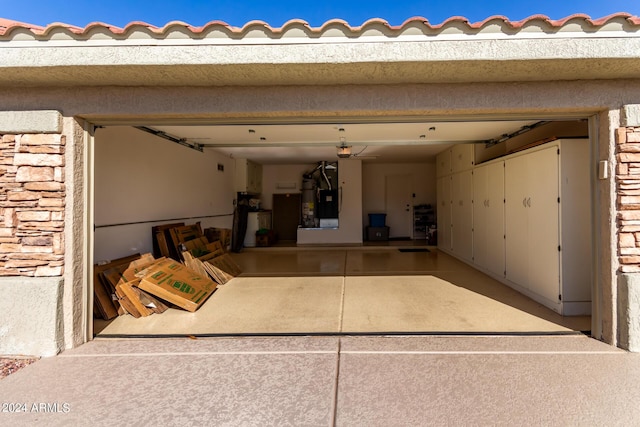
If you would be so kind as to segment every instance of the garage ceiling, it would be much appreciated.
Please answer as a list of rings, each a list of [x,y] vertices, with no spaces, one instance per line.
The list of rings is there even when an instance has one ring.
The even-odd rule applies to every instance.
[[[342,143],[352,147],[352,153],[366,162],[399,163],[433,162],[435,155],[454,143],[473,143],[500,138],[532,124],[537,120],[523,121],[511,121],[376,123],[285,124],[267,124],[168,126],[153,126],[152,128],[171,136],[208,149],[213,149],[235,158],[247,158],[262,164],[287,164],[312,163],[323,160],[337,160],[337,147]]]

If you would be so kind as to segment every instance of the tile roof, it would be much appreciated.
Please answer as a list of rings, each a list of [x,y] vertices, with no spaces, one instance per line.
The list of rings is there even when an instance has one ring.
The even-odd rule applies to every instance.
[[[189,32],[191,37],[200,38],[214,31],[221,31],[234,39],[242,38],[257,29],[271,37],[281,37],[292,31],[302,29],[307,37],[320,37],[332,30],[338,30],[346,37],[357,37],[369,30],[379,30],[390,36],[399,35],[410,29],[418,28],[425,35],[438,35],[451,28],[456,28],[470,35],[492,28],[490,32],[517,33],[529,27],[539,27],[541,31],[559,31],[575,23],[584,32],[595,32],[612,23],[620,24],[626,29],[640,30],[640,17],[621,12],[600,18],[594,19],[584,14],[574,14],[555,21],[544,15],[534,15],[519,21],[512,21],[504,16],[493,16],[478,22],[470,22],[467,18],[459,16],[451,17],[439,24],[432,25],[425,17],[413,17],[396,26],[389,25],[387,21],[377,18],[368,20],[359,26],[351,26],[345,20],[335,19],[325,22],[321,27],[311,27],[306,21],[297,19],[288,21],[281,27],[275,28],[262,21],[250,21],[242,27],[234,27],[222,21],[212,21],[200,27],[177,21],[172,21],[161,27],[138,21],[129,23],[123,28],[99,22],[90,23],[85,28],[61,23],[52,23],[44,27],[16,21],[0,18],[0,38],[10,40],[14,34],[21,33],[25,30],[38,40],[46,40],[60,31],[71,33],[75,38],[82,39],[91,37],[94,33],[107,33],[118,39],[127,38],[132,32],[141,30],[161,38],[175,31]]]

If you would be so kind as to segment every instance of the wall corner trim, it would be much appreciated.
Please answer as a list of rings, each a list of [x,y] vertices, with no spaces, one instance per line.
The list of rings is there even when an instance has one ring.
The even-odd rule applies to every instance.
[[[63,116],[59,111],[53,110],[41,110],[37,111],[0,111],[0,134],[27,134],[50,133],[62,133],[63,123]]]
[[[619,317],[618,321],[619,329],[619,346],[632,352],[640,352],[640,273],[625,273],[618,276],[618,309]]]
[[[621,126],[626,127],[635,127],[640,126],[640,104],[631,104],[627,105],[624,105],[621,110]]]

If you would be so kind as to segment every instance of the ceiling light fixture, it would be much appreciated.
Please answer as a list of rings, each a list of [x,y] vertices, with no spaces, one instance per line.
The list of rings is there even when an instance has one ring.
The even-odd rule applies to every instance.
[[[352,153],[351,149],[353,148],[350,146],[345,145],[341,145],[336,147],[337,149],[337,156],[340,158],[349,158]]]

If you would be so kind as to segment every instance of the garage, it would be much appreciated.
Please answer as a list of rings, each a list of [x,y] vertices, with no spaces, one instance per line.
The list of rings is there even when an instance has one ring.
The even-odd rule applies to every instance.
[[[109,322],[95,321],[95,333],[100,337],[319,334],[551,334],[590,333],[592,273],[566,279],[580,288],[575,303],[550,301],[549,292],[562,296],[559,283],[544,295],[520,278],[507,278],[505,260],[514,265],[526,250],[507,245],[505,225],[487,227],[502,230],[497,242],[481,238],[482,223],[505,213],[505,201],[487,218],[475,207],[491,204],[472,190],[485,178],[480,173],[489,166],[528,152],[578,141],[580,156],[571,154],[571,165],[582,171],[580,191],[566,190],[568,212],[580,211],[580,248],[590,248],[592,195],[588,119],[549,120],[411,121],[314,123],[105,126],[95,130],[95,185],[94,264],[139,253],[153,252],[151,227],[173,222],[200,223],[202,228],[233,228],[234,205],[244,198],[251,201],[251,216],[268,215],[268,228],[283,227],[293,218],[294,234],[266,247],[255,247],[255,238],[243,239],[243,250],[229,252],[244,273],[218,288],[195,314],[174,308],[164,313],[138,319],[125,315]],[[314,187],[316,210],[303,208],[304,178],[315,177],[336,187],[336,218],[322,219],[321,190]],[[550,255],[542,256],[543,270],[568,273],[574,266],[557,258],[557,238]],[[258,184],[248,189],[247,161],[259,170]],[[467,201],[450,194],[461,191],[458,179],[469,179]],[[443,164],[465,162],[466,178],[458,178],[456,167]],[[578,254],[567,244],[566,253],[591,259],[591,249]],[[296,200],[286,208],[276,205],[280,198]],[[386,226],[370,227],[382,212]],[[454,206],[468,203],[469,211],[457,213]],[[577,191],[585,197],[573,200],[568,196]],[[537,247],[523,257],[534,260]],[[503,179],[491,187],[508,188]],[[385,232],[381,238],[370,233],[379,229]],[[430,215],[425,228],[422,222],[425,211]],[[544,232],[533,225],[534,235]]]
[[[133,23],[124,30],[99,24],[82,29],[54,23],[48,29],[9,21],[0,29],[2,52],[0,131],[5,185],[2,203],[0,287],[4,328],[0,348],[6,354],[52,355],[94,339],[96,333],[115,336],[335,333],[582,333],[626,349],[640,349],[639,317],[640,229],[637,136],[640,130],[640,96],[638,19],[620,13],[595,21],[579,15],[555,22],[534,16],[516,24],[498,17],[474,24],[455,18],[436,26],[416,18],[394,27],[375,19],[358,28],[335,20],[318,29],[296,21],[277,29],[255,22],[238,29],[216,22],[198,28],[176,23],[160,28]],[[151,227],[168,222],[200,223],[204,228],[231,228],[238,189],[235,174],[239,163],[262,170],[259,209],[270,211],[272,228],[282,219],[273,201],[303,193],[303,176],[337,166],[339,216],[335,223],[335,205],[275,244],[231,253],[250,292],[238,295],[222,285],[215,294],[226,297],[225,309],[211,310],[208,320],[178,312],[179,321],[167,314],[148,316],[160,325],[142,322],[111,331],[93,317],[94,265],[131,254],[151,252]],[[562,154],[569,141],[580,139],[588,148],[588,190],[564,192],[563,173],[584,162]],[[544,213],[559,212],[555,224],[538,212],[534,186],[513,198],[514,182],[535,183],[545,190],[557,172],[559,190]],[[564,277],[577,264],[591,276],[576,294]],[[524,154],[544,151],[554,146],[557,158],[532,166]],[[496,196],[481,191],[504,187],[504,221],[492,211]],[[565,255],[576,242],[591,250],[565,265]],[[503,185],[489,184],[488,168],[503,165]],[[272,308],[249,322],[239,309],[256,314],[268,299]],[[519,313],[519,321],[499,320],[498,308]],[[497,223],[503,226],[504,257],[495,245]],[[539,288],[538,277],[557,276],[558,286]],[[244,326],[213,329],[215,315],[220,326],[244,318]],[[526,214],[511,216],[509,203],[515,199]],[[567,233],[577,222],[590,224],[587,231]],[[558,242],[550,249],[540,249],[557,230]],[[370,214],[385,215],[383,224],[370,225]],[[286,318],[283,306],[296,306],[299,314]],[[336,204],[336,195],[325,192],[327,205]],[[560,218],[573,208],[575,221]],[[267,329],[265,319],[282,321]],[[308,279],[310,286],[297,286],[299,278]],[[305,326],[300,319],[323,320]],[[582,194],[582,201],[571,201],[571,194]],[[568,133],[570,122],[582,130]],[[455,158],[472,160],[460,166]]]

